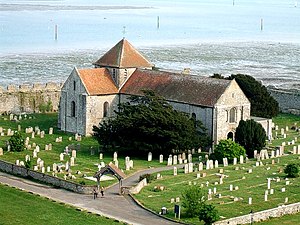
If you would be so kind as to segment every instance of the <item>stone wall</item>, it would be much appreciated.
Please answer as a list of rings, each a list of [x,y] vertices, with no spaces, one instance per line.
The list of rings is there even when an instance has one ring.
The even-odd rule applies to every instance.
[[[52,105],[52,111],[58,111],[58,108],[61,90],[61,84],[54,83],[50,83],[42,84],[36,84],[28,85],[28,84],[17,86],[13,85],[9,85],[6,89],[0,88],[0,114],[7,113],[19,113],[24,112],[28,113],[39,112],[40,106],[44,104],[45,105],[50,101]]]
[[[270,219],[276,217],[280,217],[284,215],[290,214],[294,214],[300,212],[300,203],[296,203],[288,205],[283,205],[276,208],[271,209],[258,212],[251,214],[246,215],[225,220],[219,221],[214,223],[214,225],[225,225],[250,224],[250,223],[262,221]]]
[[[83,194],[91,194],[95,186],[84,186],[79,184],[64,180],[60,178],[55,177],[39,172],[27,169],[27,168],[19,166],[0,160],[0,171],[2,171],[10,174],[17,175],[23,177],[40,181],[44,183],[48,184],[78,193]]]
[[[269,93],[276,99],[279,104],[280,110],[283,112],[290,113],[298,115],[300,115],[300,91],[298,90],[284,90],[272,88],[268,88]]]

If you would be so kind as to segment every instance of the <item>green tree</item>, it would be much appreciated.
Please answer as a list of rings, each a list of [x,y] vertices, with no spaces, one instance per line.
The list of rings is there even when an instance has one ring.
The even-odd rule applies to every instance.
[[[204,221],[205,225],[210,225],[212,224],[220,218],[217,210],[213,205],[207,204],[203,204],[200,210],[199,216],[199,220],[202,221]]]
[[[220,140],[218,144],[215,147],[214,152],[211,156],[211,158],[216,159],[220,162],[223,158],[227,158],[231,163],[233,160],[233,158],[237,158],[241,156],[239,155],[245,155],[246,151],[244,148],[230,139],[225,139],[227,140]]]
[[[236,130],[235,138],[236,142],[243,146],[246,150],[248,157],[253,158],[254,156],[254,150],[256,150],[260,151],[266,144],[266,140],[267,138],[266,133],[264,129],[261,124],[258,123],[251,119],[246,121],[241,120]]]
[[[285,167],[284,172],[288,175],[286,176],[292,178],[299,177],[299,166],[296,164],[289,164]]]
[[[24,150],[25,144],[25,142],[23,138],[22,137],[21,133],[17,132],[15,132],[13,136],[12,135],[10,139],[9,140],[9,144],[11,147],[11,151],[15,151],[19,152]]]
[[[262,83],[251,76],[247,75],[240,74],[232,75],[226,78],[219,74],[215,74],[211,77],[221,79],[227,79],[231,80],[235,79],[246,96],[249,100],[251,104],[251,115],[254,116],[262,117],[271,118],[279,114],[279,105],[277,101],[270,95],[267,89]]]
[[[206,199],[204,191],[198,186],[190,186],[184,190],[182,194],[182,205],[185,209],[185,210],[187,217],[194,217],[199,215],[201,208],[205,202]]]
[[[119,111],[116,111],[116,117],[105,121],[97,126],[93,127],[94,134],[93,135],[103,147],[103,151],[113,151],[111,150],[125,151],[130,154],[135,155],[143,154],[150,151],[154,154],[167,154],[171,153],[173,149],[180,150],[190,149],[209,145],[208,137],[205,133],[205,129],[201,122],[189,118],[187,114],[175,110],[168,104],[165,99],[157,95],[151,91],[144,91],[144,96],[134,96],[130,97],[130,102],[124,103],[119,105]]]

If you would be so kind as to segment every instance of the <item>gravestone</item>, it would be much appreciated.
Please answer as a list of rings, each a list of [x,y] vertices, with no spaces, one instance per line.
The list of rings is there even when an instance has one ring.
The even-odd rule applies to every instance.
[[[264,196],[264,201],[268,201],[268,195],[266,193]]]
[[[274,194],[274,189],[270,189],[270,195]]]
[[[223,166],[226,167],[228,166],[228,159],[227,158],[223,158]]]
[[[186,153],[184,151],[182,154],[182,160],[186,160]]]
[[[208,159],[206,162],[206,170],[210,169],[210,163]]]
[[[32,132],[31,134],[31,138],[34,139],[35,137],[35,132]]]
[[[176,165],[177,163],[177,155],[174,155],[173,158],[173,165]]]
[[[69,171],[70,167],[69,162],[68,160],[65,165],[65,171]]]
[[[176,176],[177,176],[177,167],[174,167],[173,171],[173,175]]]
[[[64,159],[64,154],[62,153],[60,153],[60,161],[63,161]]]
[[[189,173],[189,168],[188,164],[185,164],[184,167],[184,172],[185,174]]]
[[[193,172],[193,163],[188,163],[188,172],[191,173]]]
[[[233,158],[233,165],[236,165],[237,163],[237,158]]]
[[[176,197],[175,201],[177,202],[175,203],[179,203],[180,201],[180,197]]]
[[[0,156],[4,155],[3,154],[3,150],[4,149],[0,148]]]
[[[99,155],[99,159],[102,160],[103,158],[103,153],[100,153]]]
[[[232,191],[233,191],[233,187],[232,183],[229,187],[229,190]]]
[[[242,155],[240,155],[240,164],[243,164],[244,162],[244,156]]]
[[[152,160],[152,153],[150,151],[148,154],[148,162],[151,162]]]
[[[118,154],[117,156],[117,152],[114,152],[113,157],[113,161],[117,160]],[[129,161],[129,160],[128,159],[128,161]]]
[[[280,132],[281,130],[281,135],[284,135],[284,129],[282,127],[281,129]]]
[[[275,151],[273,149],[271,152],[271,158],[274,158],[275,156]]]
[[[209,168],[212,169],[214,168],[214,164],[213,160],[209,160],[209,165],[210,163]]]
[[[77,156],[76,151],[77,150],[72,150],[72,152],[71,156],[74,158],[76,158],[76,154]]]
[[[188,154],[188,163],[192,163],[192,154]]]
[[[41,131],[40,136],[40,138],[44,138],[45,134],[45,132],[43,131]]]
[[[45,151],[48,151],[49,149],[49,145],[47,143],[45,146]]]
[[[267,178],[267,189],[271,189],[271,178]]]
[[[19,166],[19,160],[16,160],[16,165]]]
[[[20,133],[21,129],[21,125],[18,125],[18,130]]]
[[[70,159],[70,166],[74,166],[75,164],[75,157],[72,156]]]
[[[37,158],[37,153],[34,149],[33,154],[33,158]]]
[[[172,155],[171,157],[169,156],[167,164],[168,166],[172,165]]]
[[[41,172],[44,173],[45,173],[45,167],[41,167]]]
[[[162,153],[159,157],[159,163],[163,163],[163,156]]]
[[[50,144],[52,143],[48,144],[48,150],[52,150],[52,144]]]
[[[203,169],[203,163],[201,161],[198,166],[198,171],[202,171]]]
[[[178,161],[179,164],[182,164],[183,162],[182,158],[179,158]]]
[[[52,171],[51,170],[50,166],[47,166],[47,171],[48,173]]]
[[[49,129],[49,135],[52,135],[53,133],[53,128],[51,126]]]

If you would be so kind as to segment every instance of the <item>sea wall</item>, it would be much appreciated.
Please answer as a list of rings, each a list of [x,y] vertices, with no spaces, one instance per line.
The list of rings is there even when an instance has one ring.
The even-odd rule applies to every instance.
[[[268,88],[269,93],[276,99],[279,104],[279,107],[282,112],[291,113],[291,114],[300,115],[300,90],[285,90],[273,88]]]
[[[54,112],[58,111],[58,108],[61,90],[62,85],[57,83],[50,82],[45,84],[32,84],[30,85],[26,84],[18,86],[10,85],[5,88],[0,87],[0,114],[7,113],[7,114],[12,113],[19,113],[24,112],[28,113],[39,112],[44,110]],[[46,105],[51,104],[48,106]]]
[[[230,225],[247,224],[251,224],[255,222],[265,221],[266,220],[277,217],[281,217],[285,215],[299,213],[300,211],[300,202],[292,204],[279,206],[279,207],[254,213],[250,213],[247,215],[242,216],[229,219],[220,221],[214,223],[214,225]]]
[[[0,160],[0,171],[2,171],[11,174],[16,175],[27,178],[32,179],[48,184],[78,193],[83,194],[91,194],[95,186],[85,186],[56,177],[36,171],[31,170],[21,166],[19,166]]]

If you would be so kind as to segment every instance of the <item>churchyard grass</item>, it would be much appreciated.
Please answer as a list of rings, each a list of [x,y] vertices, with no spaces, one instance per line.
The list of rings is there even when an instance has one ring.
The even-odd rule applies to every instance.
[[[299,154],[291,154],[292,145],[286,145],[285,150],[286,156],[263,160],[263,166],[256,166],[256,160],[249,160],[247,163],[234,165],[230,164],[227,168],[220,164],[218,168],[206,170],[185,174],[183,168],[178,169],[177,176],[173,176],[173,170],[160,173],[163,178],[155,180],[143,189],[140,194],[135,195],[138,201],[155,212],[159,212],[162,207],[167,207],[169,212],[167,216],[174,219],[174,204],[181,204],[181,200],[179,203],[171,203],[172,198],[180,197],[184,189],[190,185],[202,186],[206,193],[216,187],[216,193],[222,195],[219,197],[212,193],[212,199],[207,202],[215,205],[223,219],[249,214],[251,210],[256,211],[260,211],[271,208],[274,208],[280,205],[300,202],[299,186],[300,178],[289,178],[289,185],[286,185],[285,175],[283,172],[284,167],[290,163],[299,163]],[[294,145],[300,145],[300,133],[290,129],[296,122],[300,126],[300,117],[284,114],[273,120],[279,127],[279,133],[281,128],[288,126],[289,130],[284,132],[288,135],[285,139],[280,135],[268,145],[272,148],[279,145],[284,141],[288,143],[296,137],[298,138]],[[191,223],[199,223],[198,218],[184,218],[184,208],[180,217],[186,222]],[[220,169],[224,169],[224,174],[229,177],[223,179],[224,184],[214,184],[220,181],[218,174]],[[271,188],[275,192],[271,194],[267,187],[267,178],[271,178]],[[155,187],[165,186],[165,191],[159,191],[155,190]],[[268,190],[268,201],[264,199],[266,190]],[[252,199],[252,205],[247,204],[250,196]],[[197,178],[197,173],[201,173],[201,178]],[[233,191],[230,191],[230,185],[233,185]],[[206,177],[202,177],[202,173],[206,173]],[[249,169],[252,169],[252,173],[248,173]],[[285,192],[282,192],[282,188],[285,188]],[[234,190],[237,185],[238,190]],[[208,187],[206,182],[209,182]],[[275,163],[272,164],[273,159]]]
[[[255,223],[253,224],[264,225],[294,225],[299,224],[300,218],[300,213],[296,214],[290,215],[286,215],[282,217],[277,218],[273,218],[269,220],[260,222],[261,223]]]
[[[4,154],[0,159],[8,162],[15,163],[16,160],[25,161],[25,156],[30,155],[32,163],[31,169],[33,169],[33,165],[36,165],[37,158],[33,158],[33,148],[30,150],[26,150],[22,152],[6,152],[6,142],[10,137],[6,136],[7,129],[17,130],[19,124],[21,126],[23,138],[29,137],[30,139],[29,145],[35,143],[41,147],[37,157],[45,161],[45,167],[50,166],[51,170],[50,174],[52,174],[52,164],[55,163],[60,163],[59,154],[63,152],[66,146],[71,145],[77,146],[79,144],[81,149],[77,151],[77,156],[75,160],[75,166],[71,167],[72,174],[76,176],[76,179],[71,181],[79,183],[83,182],[87,185],[96,185],[96,182],[82,178],[82,175],[93,176],[98,169],[96,165],[103,161],[107,164],[113,160],[113,153],[103,153],[104,157],[103,160],[99,160],[99,145],[97,141],[91,137],[83,137],[80,142],[74,140],[74,134],[59,131],[57,128],[57,120],[58,116],[57,113],[52,113],[48,114],[37,114],[27,115],[27,119],[23,119],[17,122],[10,121],[8,116],[4,116],[0,117],[0,125],[4,130],[5,136],[0,136],[0,148],[3,148]],[[163,165],[153,158],[152,162],[147,162],[147,156],[145,156],[145,160],[134,157],[130,158],[134,161],[134,168],[128,171],[125,170],[125,156],[118,155],[119,168],[124,169],[125,174],[131,174],[137,171],[151,167],[158,167]],[[34,139],[31,138],[31,133],[25,134],[25,128],[30,127],[35,128],[35,125],[39,127],[41,131],[45,130],[45,136],[42,138],[36,134]],[[104,186],[108,186],[118,181],[115,179],[113,180],[100,182]],[[52,151],[45,151],[45,145],[52,143]],[[71,151],[69,151],[70,155],[69,156],[65,155],[63,163],[69,160],[71,156]],[[54,128],[53,135],[48,134],[50,126]],[[62,137],[63,141],[61,142],[55,142],[57,137]],[[57,176],[63,178],[65,173],[58,173]],[[79,170],[82,174],[78,176],[74,173]],[[166,159],[163,164],[166,165]],[[73,138],[70,142],[69,138]],[[90,154],[94,151],[94,155]]]
[[[67,205],[52,201],[43,197],[37,196],[17,189],[0,184],[0,212],[1,224],[5,225],[24,224],[22,225],[41,224],[55,225],[66,224],[80,225],[83,224],[97,224],[117,225],[124,224],[98,215],[76,210],[76,208]]]

